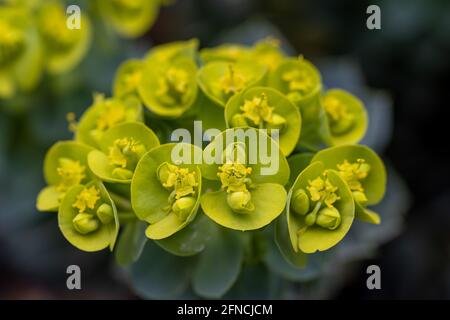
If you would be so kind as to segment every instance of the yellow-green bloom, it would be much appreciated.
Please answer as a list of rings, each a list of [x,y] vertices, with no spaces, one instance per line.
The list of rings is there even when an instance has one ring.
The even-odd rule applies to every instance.
[[[105,99],[103,95],[98,94],[94,96],[94,102],[85,112],[81,118],[79,123],[76,128],[75,137],[76,140],[95,147],[98,147],[105,131],[119,124],[126,122],[134,122],[142,120],[142,105],[136,97],[112,98]]]
[[[85,55],[90,46],[91,40],[91,27],[90,22],[86,14],[80,14],[80,28],[75,28],[71,29],[67,27],[67,22],[66,9],[61,2],[51,0],[39,7],[37,14],[37,25],[45,50],[45,59],[47,70],[51,73],[59,74],[68,71],[77,65]]]
[[[200,87],[207,97],[216,103],[221,106],[225,106],[229,98],[242,91],[261,82],[267,70],[266,67],[253,62],[243,62],[231,63],[220,61],[207,64],[200,69],[197,76],[197,80]]]
[[[167,117],[179,117],[192,106],[197,96],[197,84],[195,78],[197,72],[197,68],[192,58],[180,56],[178,58],[164,62],[160,62],[155,58],[146,61],[146,65],[138,89],[139,94],[145,105],[148,109],[157,115]]]
[[[124,37],[133,38],[139,37],[149,30],[154,23],[158,14],[161,0],[102,0],[98,1],[99,9],[106,22],[112,25],[117,32]]]
[[[43,69],[44,58],[43,49],[36,29],[32,22],[32,18],[29,11],[25,7],[4,5],[0,9],[0,98],[11,98],[19,91],[28,91],[34,88],[37,84],[41,77]]]
[[[154,240],[169,239],[192,222],[196,216],[200,203],[200,197],[202,189],[202,175],[199,167],[195,163],[195,159],[201,158],[201,149],[192,145],[182,143],[176,144],[172,143],[153,148],[142,157],[137,166],[131,184],[131,200],[133,208],[138,218],[149,223],[145,233],[147,237]],[[181,148],[189,161],[184,161],[172,157],[175,148]]]
[[[333,89],[327,91],[322,97],[321,101],[327,117],[330,135],[329,141],[333,145],[352,144],[358,142],[363,138],[367,128],[367,113],[362,102],[356,97],[345,91],[337,89]]]
[[[257,158],[254,164],[249,162],[250,144],[254,147],[263,143],[270,143],[271,139],[258,129],[246,128],[246,132],[253,131],[257,140],[250,143],[246,141],[239,142],[227,141],[226,136],[235,133],[237,129],[228,129],[217,136],[204,150],[204,155],[215,154],[219,158],[223,159],[223,164],[203,164],[202,173],[206,179],[220,181],[220,189],[206,193],[202,196],[201,205],[205,214],[217,223],[227,228],[244,231],[262,228],[275,219],[283,210],[285,206],[286,192],[283,186],[289,179],[289,169],[286,159],[276,144],[267,156],[272,157],[276,154],[279,162],[278,171],[265,175],[262,169],[264,165]]]
[[[104,181],[114,183],[120,183],[129,184],[139,161],[146,152],[159,145],[159,141],[154,132],[143,124],[138,122],[127,122],[115,126],[105,131],[99,142],[99,146],[100,150],[94,150],[89,153],[88,158],[88,163],[90,168],[95,175]]]
[[[310,165],[300,173],[289,192],[288,199],[288,204],[286,208],[286,216],[289,235],[292,246],[295,252],[312,253],[327,250],[341,241],[345,236],[352,225],[355,213],[355,208],[350,190],[343,179],[339,175],[337,171],[325,169],[324,163],[316,162]]]
[[[379,224],[381,221],[379,215],[366,207],[380,202],[384,195],[386,187],[386,173],[384,165],[382,161],[374,151],[367,147],[358,145],[351,145],[347,146],[339,146],[325,149],[317,153],[310,162],[322,162],[327,169],[335,170],[348,186],[355,201],[356,211],[356,218],[370,223]]]
[[[272,135],[272,130],[277,129],[279,134],[279,140],[280,148],[287,157],[294,149],[299,139],[302,125],[302,119],[298,108],[285,96],[277,90],[267,87],[254,87],[232,97],[225,106],[225,119],[228,127],[244,127],[248,126],[267,130],[268,134]]]
[[[111,199],[106,189],[100,181],[94,181],[84,185],[77,185],[72,187],[67,193],[61,203],[58,213],[58,221],[59,227],[65,238],[73,245],[81,250],[90,252],[102,250],[109,246],[110,250],[113,250],[119,229],[119,222],[115,205]]]
[[[39,194],[37,200],[37,209],[40,211],[57,211],[59,206],[67,191],[74,186],[87,183],[92,179],[92,174],[87,165],[87,155],[92,149],[91,147],[71,141],[59,142],[50,148],[44,160],[44,177],[48,185]]]

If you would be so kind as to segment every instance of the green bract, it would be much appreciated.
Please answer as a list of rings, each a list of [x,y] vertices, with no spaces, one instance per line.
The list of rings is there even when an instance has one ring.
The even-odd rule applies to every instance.
[[[202,67],[197,74],[197,80],[200,87],[207,97],[216,103],[221,106],[225,106],[229,98],[235,94],[240,92],[245,89],[255,85],[262,81],[267,69],[262,65],[252,62],[242,62],[232,63],[219,61],[209,63]]]
[[[364,221],[380,224],[380,217],[374,212],[365,208],[368,205],[373,205],[379,203],[384,195],[386,187],[386,171],[383,162],[376,153],[366,146],[353,145],[347,146],[338,146],[323,150],[317,153],[310,162],[322,162],[327,169],[336,170],[347,184],[352,192],[356,208],[356,217]]]
[[[139,219],[146,221],[150,224],[146,231],[147,237],[155,240],[168,238],[188,225],[195,217],[199,206],[202,187],[202,177],[200,169],[195,163],[201,161],[202,154],[200,149],[193,145],[182,143],[176,144],[172,143],[162,145],[151,150],[142,157],[135,170],[131,185],[131,200],[134,211]]]
[[[195,100],[197,95],[197,85],[195,76],[197,71],[197,67],[192,58],[181,56],[165,62],[159,61],[156,58],[147,60],[143,75],[138,87],[138,91],[146,107],[151,111],[157,115],[167,117],[179,117],[191,107]]]
[[[232,97],[227,103],[225,109],[225,119],[228,127],[242,127],[249,126],[262,129],[267,129],[269,134],[272,129],[279,129],[279,140],[280,148],[287,157],[294,149],[300,136],[301,124],[301,117],[297,107],[278,91],[267,87],[254,87]]]
[[[286,58],[284,54],[280,49],[278,41],[271,39],[267,39],[256,43],[248,55],[244,55],[240,57],[240,61],[254,61],[258,63],[267,67],[269,72],[275,71],[278,67]]]
[[[43,55],[43,50],[36,28],[29,22],[32,20],[27,10],[20,7],[1,6],[0,9],[0,98],[10,98],[19,90],[29,90],[33,89],[41,77],[42,73]]]
[[[135,122],[130,122],[117,125],[107,130],[102,136],[99,142],[99,146],[100,150],[92,150],[88,156],[88,163],[92,172],[103,181],[113,183],[130,183],[136,166],[141,157],[149,150],[159,145],[159,140],[153,131],[141,123]]]
[[[93,148],[73,141],[64,141],[54,144],[47,153],[44,162],[44,177],[48,186],[43,189],[39,194],[37,200],[37,209],[40,211],[57,211],[61,201],[69,189],[75,185],[84,184],[91,180],[93,176],[88,167],[87,162],[87,155]]]
[[[141,80],[143,72],[144,65],[143,61],[135,59],[130,59],[121,64],[118,69],[116,73],[113,85],[113,93],[115,97],[123,97],[129,95],[138,95],[138,86]]]
[[[73,245],[81,250],[90,252],[102,250],[109,246],[112,252],[119,230],[119,222],[115,205],[111,199],[106,189],[100,181],[94,181],[84,185],[76,185],[69,190],[63,200],[59,209],[58,216],[58,221],[59,227],[65,238]]]
[[[357,143],[363,138],[367,128],[367,113],[362,102],[359,99],[347,92],[339,89],[330,89],[322,96],[321,103],[326,113],[329,127],[330,136],[330,141],[332,145],[340,145]]]
[[[213,48],[205,48],[200,51],[199,55],[201,59],[205,64],[218,61],[227,62],[235,62],[241,59],[246,56],[250,53],[250,48],[246,46],[233,44],[224,44]]]
[[[297,59],[293,58],[287,59],[278,66],[273,73],[270,74],[269,81],[269,85],[277,89],[287,95],[290,100],[299,105],[308,101],[319,94],[322,88],[320,72],[308,61],[302,57]]]
[[[161,1],[157,0],[108,0],[110,1],[100,0],[98,2],[100,11],[107,22],[111,23],[111,24],[118,33],[125,37],[134,38],[143,35],[153,24],[158,13]]]
[[[215,222],[225,227],[237,230],[252,230],[261,228],[273,221],[282,211],[285,205],[286,193],[283,185],[287,183],[289,176],[289,169],[286,159],[275,142],[262,131],[254,128],[239,128],[226,130],[216,137],[204,150],[204,161],[212,155],[216,160],[214,164],[203,163],[202,172],[205,178],[221,181],[221,189],[213,192],[205,193],[202,197],[201,203],[203,211]],[[266,143],[267,151],[266,157],[278,157],[278,168],[274,168],[274,172],[266,172],[268,166],[263,164],[260,157],[254,157],[262,154],[261,145]],[[246,134],[247,139],[238,139],[239,135],[243,138]],[[217,164],[220,160],[222,164]]]
[[[138,99],[134,97],[129,97],[121,99],[117,98],[112,98],[106,99],[101,95],[96,95],[94,98],[94,102],[86,111],[81,118],[76,131],[75,136],[76,140],[95,147],[98,147],[103,134],[107,130],[120,123],[128,122],[141,121],[142,117],[142,106]]]
[[[185,41],[180,41],[159,45],[151,49],[145,57],[144,60],[145,62],[154,63],[165,63],[170,61],[179,57],[185,57],[194,59],[197,53],[197,49],[199,44],[197,39],[192,39]]]
[[[38,29],[44,45],[45,51],[45,59],[48,71],[52,73],[61,73],[73,68],[84,56],[89,48],[91,40],[91,26],[86,14],[80,14],[80,28],[69,29],[67,26],[66,8],[58,1],[46,1],[46,3],[39,8],[37,16],[38,23]]]
[[[290,238],[292,246],[295,252],[299,250],[305,253],[313,253],[317,251],[323,251],[332,247],[342,240],[349,230],[353,222],[355,209],[351,193],[347,185],[335,170],[326,170],[324,165],[319,162],[313,163],[300,173],[289,192],[287,200],[286,215]]]

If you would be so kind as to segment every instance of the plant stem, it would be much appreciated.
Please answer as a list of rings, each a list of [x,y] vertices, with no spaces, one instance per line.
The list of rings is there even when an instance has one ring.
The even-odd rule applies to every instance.
[[[119,211],[133,211],[130,201],[124,197],[112,192],[109,192],[111,198]]]
[[[136,220],[136,216],[134,212],[133,211],[129,212],[130,211],[119,211],[118,214],[120,224],[131,222],[132,222]]]

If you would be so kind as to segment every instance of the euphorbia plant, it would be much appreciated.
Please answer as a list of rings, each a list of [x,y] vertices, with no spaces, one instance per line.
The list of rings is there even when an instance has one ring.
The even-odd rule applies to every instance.
[[[380,202],[385,192],[386,175],[382,160],[368,147],[356,145],[363,137],[368,123],[363,103],[356,97],[340,89],[324,90],[320,74],[313,64],[303,58],[286,57],[275,41],[264,41],[251,46],[230,44],[198,51],[198,41],[190,40],[161,45],[150,50],[143,58],[125,61],[119,68],[113,84],[113,97],[106,99],[99,94],[77,124],[72,123],[75,133],[75,141],[60,142],[51,148],[45,160],[44,173],[48,186],[38,196],[37,207],[43,211],[58,211],[59,226],[66,239],[81,250],[94,251],[110,247],[120,265],[130,265],[131,282],[139,293],[152,298],[173,296],[189,286],[200,297],[217,298],[225,296],[238,279],[242,269],[264,264],[271,270],[289,270],[289,278],[308,280],[321,275],[317,264],[323,264],[359,220],[376,224],[381,223],[380,216],[366,207]],[[194,120],[203,120],[203,132],[195,125]],[[165,277],[167,270],[172,270],[171,277]]]

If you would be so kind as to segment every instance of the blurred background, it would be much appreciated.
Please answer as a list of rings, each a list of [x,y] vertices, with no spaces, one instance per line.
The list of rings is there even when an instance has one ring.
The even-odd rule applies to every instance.
[[[388,165],[389,179],[387,196],[377,209],[382,215],[383,223],[375,228],[362,224],[352,232],[340,247],[338,256],[317,280],[288,285],[281,298],[432,299],[450,299],[450,155],[447,142],[448,131],[447,104],[450,99],[450,2],[443,0],[354,1],[266,0],[178,0],[162,8],[154,26],[143,36],[133,40],[119,38],[92,13],[94,43],[81,63],[72,71],[56,76],[45,75],[36,90],[0,102],[0,299],[79,298],[137,298],[107,252],[91,254],[79,251],[69,245],[59,232],[55,215],[36,212],[35,197],[43,185],[42,162],[47,149],[57,140],[71,138],[65,114],[73,111],[78,115],[91,104],[93,91],[111,95],[111,81],[120,62],[131,57],[139,57],[154,45],[184,39],[199,38],[202,48],[228,42],[251,44],[268,36],[280,39],[284,49],[291,55],[302,54],[320,68],[326,86],[345,88],[358,96],[366,103],[370,116],[369,132],[363,142],[379,152]],[[83,290],[75,292],[66,290],[66,266],[77,263],[82,269]],[[369,291],[366,286],[366,267],[372,264],[380,265],[382,289]],[[381,7],[381,30],[368,30],[366,26],[366,9],[371,3]],[[70,1],[80,4],[82,12],[88,1]]]

